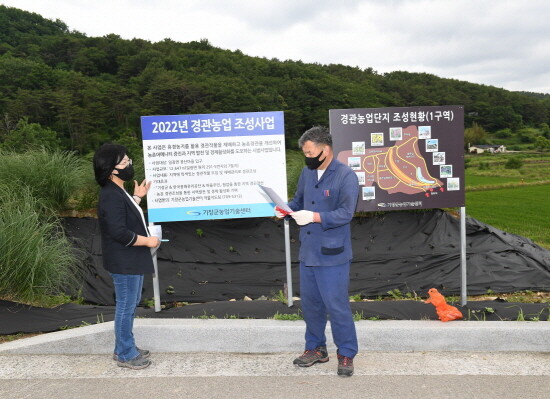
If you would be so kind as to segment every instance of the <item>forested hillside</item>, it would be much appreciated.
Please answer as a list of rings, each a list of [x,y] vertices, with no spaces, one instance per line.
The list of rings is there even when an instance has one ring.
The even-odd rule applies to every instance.
[[[489,132],[507,129],[513,132],[526,127],[537,128],[550,125],[550,96],[506,91],[502,89],[419,73],[397,72],[380,74],[370,68],[364,69],[341,65],[306,64],[300,61],[269,59],[247,56],[240,51],[232,51],[216,48],[205,39],[198,42],[180,43],[168,39],[157,43],[139,39],[125,40],[116,35],[92,37],[70,30],[64,22],[47,20],[36,14],[0,5],[0,145],[42,144],[76,150],[83,154],[92,151],[102,142],[113,140],[129,143],[140,141],[139,117],[143,115],[267,111],[284,110],[288,145],[295,146],[297,136],[314,124],[328,124],[328,109],[397,106],[445,105],[465,105],[467,127],[475,122]]]

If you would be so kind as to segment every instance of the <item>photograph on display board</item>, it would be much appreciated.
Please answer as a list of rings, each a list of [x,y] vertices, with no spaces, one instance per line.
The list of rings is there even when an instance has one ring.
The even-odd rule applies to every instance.
[[[433,152],[438,151],[438,139],[427,139],[426,142],[426,151],[429,152]]]
[[[434,152],[433,155],[433,164],[436,165],[441,165],[445,164],[445,152]]]
[[[363,200],[374,200],[375,198],[375,192],[374,187],[363,187],[362,190],[362,194]]]
[[[359,157],[349,157],[347,163],[348,166],[353,170],[360,170],[361,168],[361,158]]]
[[[384,134],[379,132],[377,133],[371,133],[371,146],[383,146],[384,144]]]
[[[358,183],[361,187],[362,186],[365,184],[365,172],[356,172],[356,174],[358,179]]]
[[[419,126],[418,129],[418,135],[419,139],[427,139],[431,138],[431,127],[429,126]]]
[[[440,165],[440,177],[442,178],[453,177],[452,172],[452,165]]]
[[[353,155],[364,155],[365,153],[365,143],[364,141],[362,142],[354,142],[352,143]]]
[[[390,141],[395,141],[402,140],[402,128],[400,127],[391,127],[389,131],[390,137]]]
[[[449,191],[458,191],[460,188],[460,179],[458,178],[448,178],[447,181],[447,186]]]
[[[383,210],[439,208],[464,206],[464,107],[454,106],[440,106],[364,109],[342,109],[329,111],[331,133],[333,137],[333,148],[337,159],[350,167],[357,174],[361,190],[357,211],[376,211]],[[358,143],[364,143],[364,147]]]

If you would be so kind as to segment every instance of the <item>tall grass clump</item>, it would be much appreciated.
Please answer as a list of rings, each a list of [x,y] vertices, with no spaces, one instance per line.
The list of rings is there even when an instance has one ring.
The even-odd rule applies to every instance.
[[[302,151],[292,150],[286,149],[286,160],[287,182],[288,199],[293,198],[297,188],[299,177],[304,166],[304,156]]]
[[[25,301],[31,302],[47,295],[56,295],[68,288],[73,292],[77,278],[77,256],[73,251],[73,247],[63,232],[58,218],[48,211],[41,199],[35,198],[28,187],[21,187],[0,183],[0,296]]]
[[[22,153],[0,151],[0,182],[13,187],[28,187],[32,196],[39,200],[44,205],[55,210],[65,209],[70,198],[75,195],[78,190],[82,188],[86,178],[86,165],[74,153],[58,150],[37,149]]]

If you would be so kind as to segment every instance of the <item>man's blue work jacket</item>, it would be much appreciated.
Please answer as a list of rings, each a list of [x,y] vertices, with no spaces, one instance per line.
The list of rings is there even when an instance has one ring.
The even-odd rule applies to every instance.
[[[300,246],[299,259],[307,266],[333,266],[347,263],[352,260],[351,236],[350,223],[355,211],[357,203],[359,188],[357,176],[350,168],[334,158],[318,181],[318,170],[304,167],[300,176],[296,193],[292,201],[287,204],[293,211],[306,210],[320,213],[321,223],[311,223],[300,227]]]

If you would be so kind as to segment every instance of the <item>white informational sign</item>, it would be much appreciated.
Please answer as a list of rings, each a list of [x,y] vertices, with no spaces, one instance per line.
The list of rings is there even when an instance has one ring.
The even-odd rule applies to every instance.
[[[143,141],[145,177],[153,182],[147,198],[149,221],[155,223],[171,221],[179,221],[273,216],[273,204],[258,185],[268,185],[281,196],[283,200],[287,201],[286,168],[283,112],[267,112],[187,115],[141,116]]]

